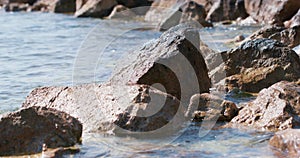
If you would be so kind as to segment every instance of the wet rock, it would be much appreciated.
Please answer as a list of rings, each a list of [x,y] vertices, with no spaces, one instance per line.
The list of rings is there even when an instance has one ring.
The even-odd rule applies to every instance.
[[[115,5],[116,7],[117,3],[115,0],[87,0],[84,4],[84,1],[80,0],[79,0],[80,2],[77,2],[79,5],[81,1],[82,6],[79,8],[78,6],[74,16],[79,17],[90,17],[101,18],[109,16]]]
[[[64,147],[72,146],[80,142],[82,131],[82,125],[78,120],[63,112],[58,111],[53,109],[42,107],[29,107],[7,115],[2,117],[0,121],[0,136],[1,140],[0,145],[0,156],[10,155],[14,155],[29,154],[41,152],[44,144],[51,148]]]
[[[127,20],[134,19],[137,15],[128,8],[122,5],[117,5],[117,7],[116,5],[111,13],[108,17],[108,19],[118,19]]]
[[[0,6],[4,6],[8,4],[8,0],[0,0]]]
[[[285,27],[290,28],[295,26],[300,25],[300,8],[297,13],[293,16],[291,20],[287,21],[284,23]]]
[[[267,38],[276,40],[281,42],[285,44],[289,47],[292,48],[300,44],[300,25],[290,28],[286,29],[284,27],[268,26],[262,28],[254,33],[248,38],[245,41],[262,38]]]
[[[5,6],[5,11],[8,12],[16,12],[23,11],[27,11],[29,7],[29,4],[25,3],[10,3]]]
[[[300,85],[292,82],[283,81],[273,85],[270,87],[259,92],[258,97],[254,101],[249,103],[241,110],[240,110],[238,115],[230,121],[234,125],[240,125],[244,126],[253,127],[262,130],[270,130],[272,131],[283,130],[291,128],[299,128],[300,123],[299,119],[300,113]]]
[[[184,115],[184,110],[179,107],[180,102],[174,97],[149,86],[143,85],[125,85],[121,87],[109,84],[101,85],[90,84],[86,85],[71,87],[48,87],[38,88],[32,91],[23,104],[23,107],[39,106],[53,108],[68,113],[72,116],[77,117],[83,124],[83,128],[85,132],[105,132],[117,129],[117,127],[134,132],[139,131],[148,131],[161,128],[173,120],[175,114],[181,116],[182,119]],[[177,127],[174,124],[171,126]]]
[[[122,61],[111,79],[112,84],[120,85],[131,84],[142,84],[151,85],[156,84],[158,89],[174,96],[180,100],[188,103],[191,96],[199,93],[208,92],[211,84],[208,76],[208,72],[205,61],[202,56],[202,53],[199,49],[200,39],[198,30],[182,24],[172,28],[168,31],[161,35],[159,39],[149,42],[140,49],[130,54],[126,60]]]
[[[276,155],[283,157],[285,156],[292,157],[299,157],[300,155],[300,130],[298,129],[289,129],[287,130],[277,132],[277,133],[271,138],[269,143],[275,150],[277,153]],[[279,152],[276,151],[281,151]]]
[[[235,20],[240,17],[240,18],[244,19],[244,18],[248,17],[244,4],[244,0],[214,0],[211,8],[210,9],[207,15],[206,20],[215,22],[227,20]]]
[[[33,4],[32,8],[31,6],[31,11],[39,11],[46,12],[63,13],[74,13],[76,10],[76,0],[40,0]]]
[[[291,19],[297,12],[300,7],[300,1],[298,0],[285,0],[277,1],[275,4],[274,0],[245,0],[245,7],[248,14],[253,18],[260,23],[273,24],[277,24],[282,26],[284,21]]]
[[[258,92],[262,89],[270,86],[273,84],[283,80],[290,81],[297,81],[300,77],[300,60],[298,55],[292,50],[287,47],[283,44],[277,41],[268,39],[257,39],[246,42],[237,48],[226,52],[221,52],[224,63],[224,65],[220,65],[219,72],[221,72],[225,71],[227,77],[225,80],[227,88],[234,87],[240,88],[242,90],[248,92]],[[218,72],[214,73],[218,74]]]
[[[161,1],[157,1],[153,3],[150,9],[147,13],[144,20],[154,23],[158,25],[158,29],[162,31],[168,30],[170,28],[179,24],[179,23],[183,23],[193,21],[198,22],[200,26],[198,27],[212,27],[213,25],[205,20],[206,16],[206,12],[203,6],[193,1],[186,1],[188,2],[180,1],[175,1],[167,2],[165,0]]]
[[[192,114],[194,117],[194,121],[202,121],[203,119],[208,120],[224,121],[228,121],[228,122],[238,114],[238,109],[236,105],[233,102],[224,100],[222,99],[218,96],[212,94],[206,93],[202,93],[204,94],[197,94],[191,97],[190,105],[187,107],[192,108],[196,107],[198,109],[192,111],[196,111]],[[189,111],[192,109],[189,109],[188,113],[190,113]]]

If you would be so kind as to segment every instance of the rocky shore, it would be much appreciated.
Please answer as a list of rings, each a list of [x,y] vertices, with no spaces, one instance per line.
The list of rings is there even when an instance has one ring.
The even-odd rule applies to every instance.
[[[6,11],[37,11],[72,14],[77,17],[110,18],[119,18],[139,16],[143,17],[145,21],[155,24],[160,31],[166,31],[157,39],[149,42],[138,49],[130,53],[130,58],[123,63],[105,84],[89,84],[77,86],[45,87],[36,88],[27,97],[20,110],[2,116],[0,122],[0,156],[23,155],[42,152],[44,147],[54,148],[69,147],[81,142],[82,132],[91,133],[113,133],[117,135],[156,131],[160,137],[180,131],[186,122],[201,122],[205,120],[220,122],[224,124],[223,128],[246,128],[274,132],[274,136],[268,142],[276,155],[296,157],[300,156],[300,95],[300,56],[293,49],[300,45],[300,0],[283,0],[276,3],[272,0],[196,0],[192,1],[182,0],[58,0],[0,0],[0,5],[4,7]],[[233,21],[237,24],[241,25],[257,23],[266,25],[247,38],[236,41],[237,48],[222,52],[216,52],[205,45],[198,31],[203,27],[213,27],[214,22],[220,22]],[[223,94],[227,94],[238,91],[256,96],[255,100],[242,104],[238,104],[226,99]],[[189,21],[196,22],[201,25],[195,25]]]

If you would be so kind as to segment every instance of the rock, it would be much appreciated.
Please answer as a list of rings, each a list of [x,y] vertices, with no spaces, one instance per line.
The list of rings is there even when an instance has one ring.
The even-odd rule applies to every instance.
[[[108,17],[108,19],[118,19],[127,20],[134,19],[137,15],[128,8],[122,5],[117,5],[117,7],[116,5],[111,13]]]
[[[295,26],[300,25],[300,8],[297,13],[293,16],[291,20],[287,21],[284,23],[285,27],[290,28]]]
[[[273,84],[283,80],[290,81],[297,81],[300,77],[300,60],[298,55],[292,50],[288,48],[283,44],[277,41],[269,39],[257,39],[255,40],[247,41],[237,48],[226,52],[222,52],[221,54],[225,65],[221,65],[218,72],[226,72],[226,80],[227,87],[237,87],[244,91],[249,92],[258,92],[262,89],[270,86]]]
[[[238,109],[236,105],[233,102],[224,100],[217,96],[212,94],[206,93],[202,93],[204,94],[197,94],[191,97],[190,105],[188,106],[189,108],[193,107],[197,107],[197,109],[194,113],[193,115],[194,117],[194,121],[202,121],[205,117],[205,121],[206,120],[229,121],[228,122],[238,114]]]
[[[280,157],[287,157],[285,156],[292,157],[299,157],[300,155],[300,130],[298,129],[287,129],[289,130],[280,131],[276,133],[275,134],[270,140],[269,144],[277,151],[278,151],[282,152],[275,155],[277,155]]]
[[[8,0],[8,3],[16,3],[27,4],[32,5],[38,1],[39,0]]]
[[[0,6],[4,6],[8,4],[8,0],[0,0]]]
[[[277,1],[275,4],[274,0],[245,0],[245,7],[248,14],[253,18],[260,23],[273,24],[283,25],[283,22],[292,18],[297,12],[300,7],[300,1],[298,0],[285,0]]]
[[[248,17],[248,15],[245,9],[244,2],[244,0],[214,0],[212,6],[207,15],[206,20],[216,22],[226,20],[235,20],[240,17],[240,18],[244,19],[244,18]]]
[[[113,75],[111,79],[112,84],[120,85],[133,84],[144,84],[148,85],[159,84],[158,89],[171,95],[177,97],[181,102],[188,103],[192,95],[205,92],[209,92],[209,88],[212,86],[208,76],[208,72],[205,61],[202,56],[202,53],[199,49],[200,39],[198,30],[183,24],[181,24],[172,28],[168,31],[161,35],[159,39],[151,41],[138,50],[130,54],[127,59],[123,61],[119,64],[120,66]]]
[[[42,152],[43,144],[46,144],[49,148],[66,147],[72,146],[80,142],[82,131],[82,125],[78,120],[63,112],[58,111],[53,109],[42,107],[29,107],[7,115],[2,117],[0,121],[0,136],[1,140],[0,145],[0,155],[4,156],[26,154],[30,154],[35,153]]]
[[[155,23],[158,27],[159,30],[163,31],[167,30],[172,27],[178,25],[179,23],[183,23],[193,21],[199,23],[198,25],[200,25],[204,27],[212,27],[213,25],[205,20],[206,16],[206,12],[203,6],[198,4],[193,1],[183,2],[185,1],[169,1],[163,0],[161,1],[155,1],[152,5],[150,9],[147,13],[145,17],[145,20],[149,22]]]
[[[146,6],[151,6],[151,4],[152,4],[154,0],[117,0],[117,3],[125,6],[129,8],[132,8]]]
[[[254,33],[248,38],[244,40],[244,42],[250,40],[262,38],[267,38],[276,40],[281,42],[285,44],[289,47],[292,48],[300,44],[300,24],[299,26],[295,26],[291,28],[285,29],[284,27],[268,26],[262,28]]]
[[[269,37],[270,39],[274,39],[279,41],[287,45],[289,46],[287,47],[293,48],[299,45],[300,43],[300,25],[287,29],[282,31],[274,34]]]
[[[237,24],[241,25],[245,25],[250,26],[248,25],[253,25],[257,24],[257,21],[252,18],[253,17],[249,16],[248,17],[244,19],[240,18],[237,18],[236,23],[237,21]]]
[[[259,92],[258,97],[254,101],[249,103],[241,110],[240,110],[238,115],[230,121],[234,125],[240,125],[244,126],[253,127],[262,130],[270,130],[272,131],[283,130],[291,128],[299,128],[300,122],[299,118],[300,114],[300,85],[292,82],[283,81],[273,85],[270,87]]]
[[[296,46],[298,47],[293,48],[293,49],[300,57],[300,45]]]
[[[27,11],[29,7],[29,4],[21,3],[9,3],[9,4],[5,6],[5,11],[8,12],[16,12],[23,11]]]
[[[117,4],[118,3],[114,0],[87,0],[87,2],[83,4],[80,8],[76,10],[75,15],[77,17],[87,17],[102,18],[108,16],[110,16],[109,15],[113,9]],[[76,3],[79,4],[79,2]],[[83,0],[78,0],[81,1]]]
[[[162,128],[168,124],[176,129],[176,126],[181,125],[182,122],[169,123],[174,121],[175,114],[179,116],[180,119],[184,118],[184,110],[179,106],[180,102],[174,97],[158,90],[145,85],[123,85],[121,88],[111,84],[98,85],[92,84],[85,85],[72,87],[48,87],[38,88],[32,91],[23,104],[23,107],[39,106],[53,108],[70,114],[71,116],[76,117],[83,123],[83,128],[85,132],[107,132],[112,130],[118,133],[116,129],[122,129],[134,132],[143,131],[149,131]]]
[[[34,4],[31,9],[33,11],[53,12],[56,13],[74,13],[76,10],[76,0],[40,0],[35,3]]]

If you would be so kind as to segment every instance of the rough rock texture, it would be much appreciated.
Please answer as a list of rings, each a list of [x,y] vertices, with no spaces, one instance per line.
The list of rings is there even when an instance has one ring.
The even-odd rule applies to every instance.
[[[270,140],[269,144],[277,151],[280,151],[275,154],[279,157],[299,157],[300,155],[300,130],[298,129],[287,129],[289,130],[280,131],[276,133],[275,134]]]
[[[53,109],[49,109],[44,107],[29,107],[7,115],[2,117],[0,121],[0,156],[8,155],[12,155],[29,154],[35,153],[42,152],[43,144],[51,148],[64,147],[72,146],[80,142],[82,131],[82,125],[78,120],[63,112],[58,111]]]
[[[292,27],[299,25],[300,25],[300,8],[297,13],[293,16],[291,20],[287,21],[284,23],[285,27],[289,28]]]
[[[292,81],[297,81],[300,77],[300,60],[298,55],[292,50],[288,48],[283,44],[277,41],[268,39],[257,39],[246,42],[237,48],[226,52],[221,52],[222,56],[225,66],[223,65],[220,66],[219,72],[226,72],[226,81],[228,87],[237,87],[244,91],[251,92],[258,92],[262,89],[270,86],[273,84],[283,80]]]
[[[205,20],[206,16],[206,12],[203,6],[198,4],[193,1],[188,1],[186,2],[182,0],[183,1],[169,1],[164,0],[160,1],[155,1],[152,5],[150,9],[147,13],[144,20],[154,23],[158,25],[158,29],[163,31],[168,29],[179,24],[179,23],[183,23],[189,21],[193,21],[198,22],[201,26],[208,27],[212,27],[213,25]]]
[[[202,56],[200,50],[198,49],[200,44],[199,33],[196,29],[182,24],[172,28],[160,36],[159,39],[149,42],[140,49],[132,53],[128,57],[128,59],[119,64],[120,66],[116,71],[111,80],[112,84],[120,85],[131,84],[143,84],[150,85],[157,84],[155,87],[163,91],[176,97],[180,100],[188,103],[192,95],[205,92],[209,92],[210,85],[211,85],[205,61]],[[165,88],[161,88],[162,85]]]
[[[111,13],[108,17],[108,19],[120,19],[125,20],[134,19],[137,15],[132,11],[128,8],[122,5],[117,5],[117,7],[116,5]]]
[[[190,105],[187,107],[191,108],[195,108],[196,106],[197,110],[192,114],[194,117],[194,121],[201,121],[204,119],[208,120],[229,121],[233,118],[238,114],[238,109],[236,105],[233,102],[224,100],[219,97],[218,96],[206,93],[202,93],[204,94],[197,94],[191,97]]]
[[[32,5],[39,0],[8,0],[8,3],[20,3]]]
[[[263,89],[263,90],[259,92],[258,97],[254,101],[249,103],[241,110],[239,112],[238,116],[232,119],[231,123],[234,125],[240,125],[252,127],[262,130],[272,130],[270,131],[284,130],[290,128],[300,128],[300,118],[299,120],[300,112],[300,85],[292,82],[283,81],[273,85],[267,89]]]
[[[77,117],[83,124],[83,128],[85,132],[90,132],[109,131],[115,129],[116,125],[130,131],[148,131],[157,129],[169,123],[177,112],[183,116],[184,111],[179,108],[180,102],[174,97],[145,85],[135,85],[118,87],[118,86],[108,84],[102,85],[88,84],[90,85],[85,85],[73,87],[48,87],[38,88],[32,91],[23,104],[23,107],[38,106],[53,108],[59,110],[64,111],[74,117]]]
[[[298,0],[249,0],[245,0],[245,7],[248,14],[257,21],[261,23],[262,21],[263,23],[276,24],[283,25],[283,22],[292,18],[297,12],[300,7],[300,1]]]
[[[228,20],[235,20],[240,17],[240,18],[244,19],[244,18],[248,17],[244,4],[244,0],[213,0],[212,3],[213,3],[212,6],[207,15],[206,20],[215,22],[219,21]]]
[[[268,26],[262,28],[254,33],[248,38],[244,40],[244,42],[250,40],[252,40],[262,38],[266,38],[273,39],[279,41],[283,43],[289,47],[292,48],[300,44],[300,25],[286,29],[284,27]]]
[[[78,17],[89,17],[102,18],[108,16],[110,16],[109,15],[113,9],[117,4],[118,3],[114,0],[88,0],[84,3],[84,1],[80,0],[78,1],[81,1],[76,3],[79,4],[83,4],[80,8],[78,6],[76,12],[75,11],[75,16]]]

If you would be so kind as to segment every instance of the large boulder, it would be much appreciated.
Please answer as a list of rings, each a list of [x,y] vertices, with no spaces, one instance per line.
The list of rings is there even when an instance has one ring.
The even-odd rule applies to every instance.
[[[114,7],[115,5],[116,7],[117,3],[115,0],[89,0],[85,1],[81,0],[77,0],[77,5],[81,4],[81,7],[77,6],[77,11],[76,9],[75,16],[78,17],[89,17],[102,18],[110,15],[110,14]]]
[[[122,61],[119,68],[117,68],[111,79],[112,84],[120,85],[131,84],[162,85],[155,87],[161,90],[176,97],[180,100],[188,103],[191,96],[200,93],[208,92],[211,85],[210,79],[208,76],[208,70],[205,61],[199,48],[200,41],[198,29],[182,24],[172,28],[168,31],[161,35],[159,39],[151,41],[138,50],[130,54],[127,58],[127,60]]]
[[[179,23],[183,23],[187,22],[192,21],[198,22],[200,26],[198,27],[212,27],[213,25],[205,20],[206,16],[206,12],[204,7],[201,5],[193,1],[167,1],[164,0],[160,1],[155,1],[152,5],[150,9],[147,13],[145,17],[145,21],[151,22],[157,25],[159,30],[163,31],[167,30],[172,27],[178,25]]]
[[[158,129],[168,124],[174,120],[175,115],[179,115],[182,119],[184,115],[184,109],[180,108],[180,102],[174,97],[149,86],[145,85],[123,85],[123,87],[116,87],[115,85],[107,84],[102,85],[90,84],[86,85],[71,87],[45,87],[34,89],[23,104],[23,107],[39,106],[53,108],[68,113],[72,116],[77,118],[82,122],[84,132],[105,132],[118,129],[120,128],[134,132],[143,131],[150,131]],[[177,125],[173,123],[174,129]]]
[[[289,20],[284,23],[285,27],[290,28],[295,26],[300,25],[300,8],[297,13],[292,17],[293,18]]]
[[[65,147],[72,146],[80,142],[82,131],[82,125],[78,120],[63,112],[48,108],[42,107],[31,107],[27,108],[24,108],[16,112],[11,113],[2,117],[0,121],[0,156],[16,155],[29,154],[41,152],[45,145],[50,148]]]
[[[292,82],[283,81],[273,85],[270,87],[259,92],[258,97],[254,101],[249,103],[241,110],[240,110],[238,115],[230,121],[232,125],[253,127],[262,130],[270,130],[272,131],[283,130],[291,128],[300,128],[300,122],[299,118],[300,114],[300,85]]]
[[[238,18],[244,19],[249,16],[248,15],[244,6],[244,0],[214,0],[212,5],[207,15],[206,20],[215,22],[219,21],[228,20],[235,20]]]
[[[141,7],[146,6],[151,6],[151,4],[152,4],[154,0],[116,0],[118,4],[119,4],[123,5],[129,8]]]
[[[276,2],[273,1],[275,0],[245,0],[245,7],[248,14],[257,21],[269,24],[276,24],[283,25],[283,22],[292,18],[297,12],[300,7],[300,1],[298,0],[276,0]]]
[[[299,157],[300,155],[300,130],[298,129],[289,129],[287,130],[276,132],[274,136],[270,139],[269,143],[275,150],[276,155],[279,157],[287,157],[285,156],[292,157]]]
[[[271,26],[267,26],[262,28],[251,35],[249,35],[251,36],[243,41],[244,42],[250,40],[252,40],[262,38],[266,38],[273,39],[285,44],[289,47],[292,48],[298,46],[300,43],[300,25],[296,26],[294,26],[290,28],[287,29],[283,27]]]
[[[222,72],[225,72],[227,78],[223,80],[229,90],[235,87],[239,88],[244,91],[251,92],[258,92],[262,89],[270,86],[273,84],[283,80],[290,81],[297,81],[300,77],[300,59],[298,55],[292,50],[287,47],[283,44],[277,41],[269,39],[257,39],[255,40],[251,40],[244,43],[239,47],[229,51],[221,53],[224,63],[218,67],[219,69],[211,76],[217,75]]]

